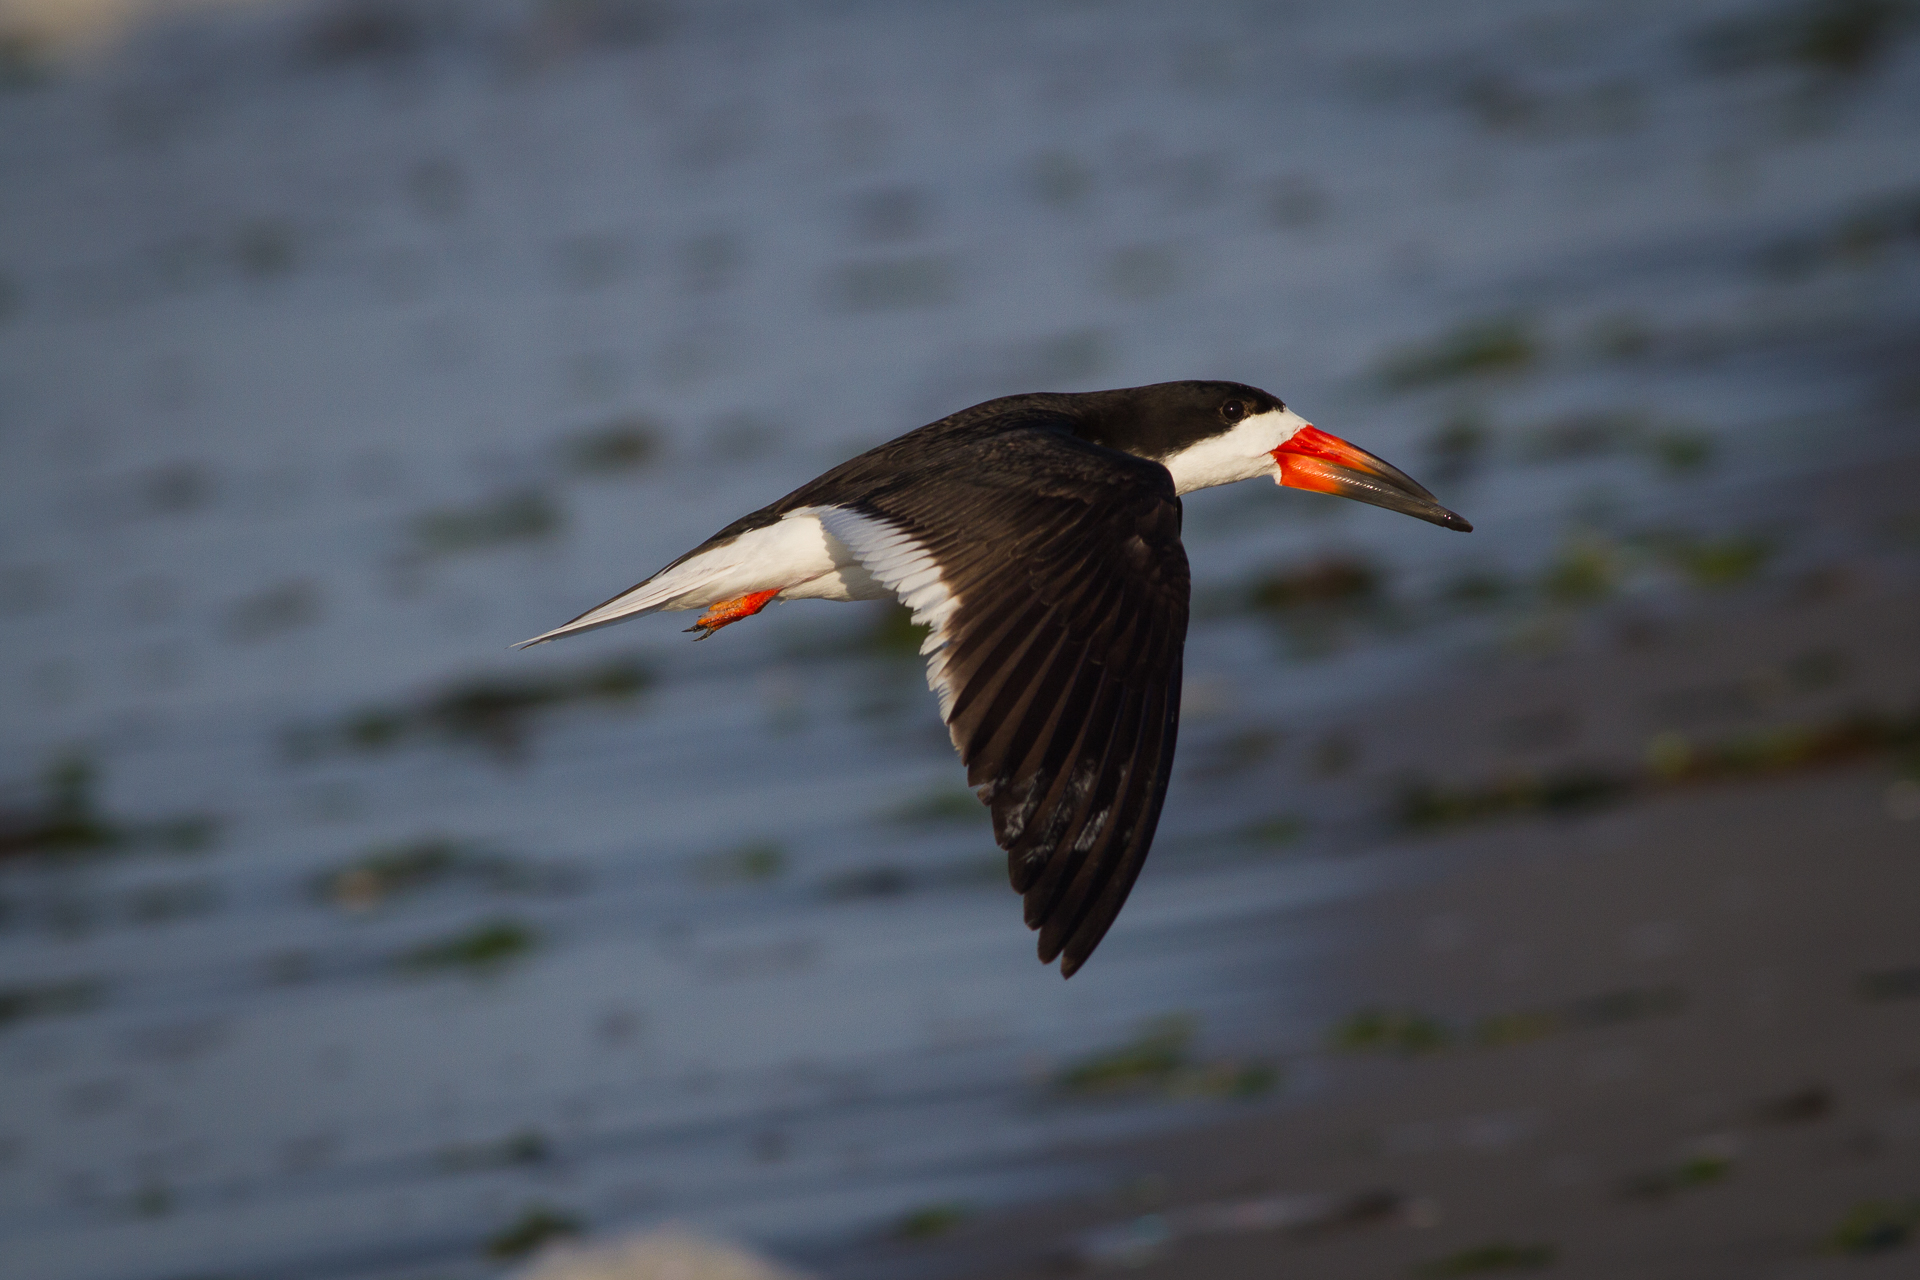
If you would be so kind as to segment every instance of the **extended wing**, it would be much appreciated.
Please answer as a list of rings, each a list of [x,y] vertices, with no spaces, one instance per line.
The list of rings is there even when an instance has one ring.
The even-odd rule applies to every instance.
[[[932,629],[924,647],[929,679],[972,784],[988,805],[1030,928],[1039,930],[1039,956],[1069,976],[1085,962],[1119,913],[1148,853],[1166,791],[1175,747],[1190,583],[1180,532],[1181,508],[1167,471],[1156,464],[1085,443],[1048,424],[1009,430],[983,448],[977,441],[932,485],[901,483],[877,493],[867,485],[859,502],[833,503],[832,472],[809,496],[823,524]]]

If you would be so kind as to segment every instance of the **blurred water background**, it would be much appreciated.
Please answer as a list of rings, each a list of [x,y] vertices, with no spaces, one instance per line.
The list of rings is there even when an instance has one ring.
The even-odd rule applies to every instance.
[[[1767,590],[1868,561],[1913,581],[1914,519],[1822,524],[1796,501],[1820,475],[1910,448],[1920,391],[1920,66],[1901,4],[1564,2],[758,4],[615,0],[68,5],[0,3],[0,1145],[0,1250],[12,1275],[67,1279],[486,1275],[549,1234],[693,1221],[820,1267],[877,1233],[937,1235],[946,1206],[989,1207],[1066,1191],[1094,1174],[1046,1152],[1246,1109],[1310,1106],[1349,948],[1310,913],[1418,872],[1401,835],[1427,813],[1342,728],[1356,713],[1496,654],[1552,653],[1599,624]],[[1040,968],[897,611],[867,605],[782,607],[695,648],[667,616],[518,655],[505,647],[574,615],[849,454],[982,398],[1193,377],[1244,379],[1413,473],[1479,527],[1466,538],[1360,506],[1250,483],[1187,501],[1196,597],[1180,762],[1154,859],[1109,940],[1071,984]],[[1518,732],[1518,753],[1563,745],[1546,722]],[[1839,669],[1824,649],[1802,656],[1810,687]]]

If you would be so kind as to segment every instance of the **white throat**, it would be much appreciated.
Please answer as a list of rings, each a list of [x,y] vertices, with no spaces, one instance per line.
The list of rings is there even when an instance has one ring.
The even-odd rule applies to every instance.
[[[1310,424],[1289,409],[1281,408],[1246,417],[1229,430],[1196,443],[1161,460],[1172,475],[1178,494],[1267,475],[1276,475],[1279,469],[1271,453]]]

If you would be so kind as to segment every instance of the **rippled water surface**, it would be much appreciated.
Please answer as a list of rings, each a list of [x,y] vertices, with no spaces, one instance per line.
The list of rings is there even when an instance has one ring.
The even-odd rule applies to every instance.
[[[23,1276],[466,1276],[529,1210],[608,1229],[680,1217],[818,1259],[927,1205],[984,1204],[1073,1182],[1033,1156],[1067,1142],[1312,1094],[1260,1068],[1316,1035],[1339,978],[1338,947],[1294,915],[1403,874],[1339,720],[1491,646],[1552,642],[1592,600],[1676,595],[1837,555],[1778,508],[1796,479],[1884,448],[1890,414],[1911,413],[1920,277],[1920,65],[1895,26],[1834,57],[1795,43],[1793,7],[1640,4],[668,7],[609,3],[455,10],[390,4],[208,10],[63,62],[21,43],[0,73],[0,781],[0,1242]],[[1181,760],[1154,861],[1102,951],[1071,984],[1041,967],[898,620],[876,606],[790,605],[693,647],[666,616],[517,655],[505,646],[566,619],[850,453],[988,395],[1188,377],[1241,378],[1413,472],[1479,526],[1472,537],[1258,483],[1190,498],[1186,537],[1197,583]],[[1193,1082],[1170,1100],[1085,1101],[1089,1054],[1171,1035]]]

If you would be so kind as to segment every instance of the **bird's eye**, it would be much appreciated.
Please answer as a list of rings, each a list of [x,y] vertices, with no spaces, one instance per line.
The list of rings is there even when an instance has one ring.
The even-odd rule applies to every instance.
[[[1222,406],[1220,411],[1223,418],[1230,423],[1236,423],[1245,417],[1247,410],[1246,405],[1238,400],[1229,400]]]

